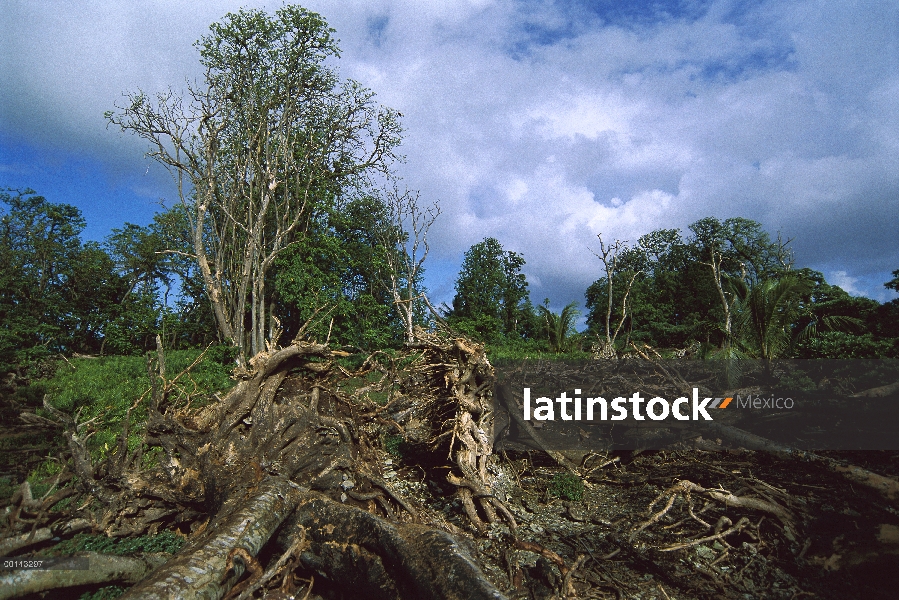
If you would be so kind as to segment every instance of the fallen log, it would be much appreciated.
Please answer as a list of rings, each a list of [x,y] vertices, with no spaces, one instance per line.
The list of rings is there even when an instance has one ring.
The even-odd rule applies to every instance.
[[[255,494],[232,509],[228,515],[181,551],[178,555],[121,597],[128,600],[185,597],[201,599],[220,599],[234,585],[248,565],[237,561],[229,561],[232,552],[238,547],[254,558],[294,508],[303,490],[288,480],[281,478],[269,478],[260,483]]]
[[[706,422],[705,426],[706,430],[718,437],[750,450],[761,450],[786,459],[798,459],[819,464],[860,484],[874,489],[890,500],[899,500],[899,483],[895,480],[854,465],[844,465],[834,459],[799,449],[783,445],[732,426],[714,422]]]
[[[139,557],[117,556],[94,553],[82,553],[75,556],[56,560],[53,569],[23,569],[0,575],[0,600],[4,600],[41,592],[79,586],[121,583],[132,584],[139,581],[155,568],[165,563],[170,556],[165,554],[149,554]],[[76,563],[87,559],[89,568],[84,568]]]
[[[122,597],[131,599],[168,597],[219,598],[258,593],[262,585],[273,586],[272,575],[285,569],[285,581],[313,574],[352,595],[458,599],[503,597],[481,571],[473,552],[461,538],[422,523],[446,523],[407,499],[380,476],[375,449],[381,434],[372,427],[371,410],[339,392],[342,379],[366,375],[332,374],[331,352],[325,345],[299,342],[255,356],[230,392],[200,411],[180,408],[168,398],[179,376],[167,381],[160,356],[152,390],[133,406],[149,397],[143,443],[128,446],[126,424],[117,451],[94,465],[85,442],[91,435],[91,422],[80,423],[45,403],[50,413],[65,427],[78,487],[86,500],[70,510],[69,521],[111,536],[136,535],[166,527],[192,532],[187,546],[153,573],[135,563],[97,576],[96,583],[110,581],[139,582]],[[429,439],[450,441],[447,465],[473,525],[479,529],[501,517],[514,529],[513,514],[492,493],[487,467],[492,451],[492,370],[481,345],[422,333],[420,356],[428,355],[415,378],[416,410],[427,426],[421,428]],[[36,538],[46,542],[53,531],[39,526],[33,536],[20,521],[4,540],[8,548],[20,550]],[[82,585],[92,582],[57,577],[53,586]],[[141,458],[146,449],[153,449],[155,460],[148,466]],[[270,558],[278,545],[283,552],[281,562]],[[381,381],[393,386],[395,374]],[[369,501],[375,489],[379,505]],[[33,504],[23,491],[22,503]]]

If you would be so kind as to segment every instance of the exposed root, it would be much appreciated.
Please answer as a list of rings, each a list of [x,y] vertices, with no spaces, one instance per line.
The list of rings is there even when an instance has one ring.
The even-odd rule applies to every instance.
[[[701,538],[687,542],[659,549],[659,551],[666,552],[682,549],[708,542],[718,540],[722,540],[729,535],[743,530],[750,522],[747,517],[742,517],[736,524],[726,530],[711,536]]]
[[[771,513],[779,518],[783,524],[791,525],[794,520],[793,515],[786,509],[773,501],[743,496],[737,496],[725,490],[707,489],[687,480],[681,480],[659,494],[647,508],[647,513],[651,513],[654,506],[661,500],[667,497],[667,501],[664,507],[644,521],[634,527],[629,539],[633,540],[638,534],[650,526],[656,523],[670,511],[678,497],[683,497],[687,504],[689,517],[703,525],[707,530],[712,528],[710,524],[700,518],[694,513],[692,504],[691,493],[701,493],[730,507],[745,508]],[[669,547],[663,550],[668,551],[691,546],[708,541],[721,538],[741,530],[750,522],[744,517],[735,525],[723,533],[719,533],[723,523],[720,519],[716,526],[714,536],[692,541],[688,543]]]

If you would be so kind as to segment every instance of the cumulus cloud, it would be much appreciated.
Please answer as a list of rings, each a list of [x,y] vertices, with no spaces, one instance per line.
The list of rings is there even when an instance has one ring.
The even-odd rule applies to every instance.
[[[321,1],[308,3],[335,27],[343,49],[340,72],[374,89],[380,101],[404,113],[406,163],[397,167],[407,185],[440,202],[444,214],[434,228],[430,287],[440,302],[452,298],[451,280],[466,248],[490,235],[524,256],[535,302],[548,296],[557,307],[582,298],[584,290],[600,273],[591,251],[597,237],[632,240],[656,228],[683,228],[703,216],[742,216],[760,221],[768,231],[792,238],[798,264],[817,268],[861,294],[878,295],[885,275],[899,266],[896,225],[899,220],[899,175],[895,158],[899,149],[899,9],[889,3],[766,2],[630,3],[538,2]],[[205,33],[208,24],[245,3],[146,3],[6,4],[0,17],[3,43],[0,134],[95,157],[112,171],[142,169],[140,143],[106,131],[101,115],[126,89],[175,87],[199,72],[192,42]],[[3,182],[9,181],[9,161],[0,160]],[[273,10],[277,3],[250,3]]]

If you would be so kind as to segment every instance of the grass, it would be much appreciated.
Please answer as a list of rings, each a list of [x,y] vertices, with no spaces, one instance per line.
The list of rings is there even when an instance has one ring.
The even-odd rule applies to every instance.
[[[44,383],[52,407],[76,417],[78,424],[91,421],[96,433],[89,439],[88,446],[94,460],[102,460],[115,446],[129,409],[143,396],[146,402],[149,398],[150,381],[145,357],[111,356],[110,357],[73,359],[60,365],[54,376]],[[207,357],[189,373],[181,377],[169,399],[174,404],[202,405],[213,392],[224,390],[232,385],[229,375],[230,368]],[[201,355],[201,350],[171,351],[166,357],[167,377],[172,379]],[[133,432],[129,440],[129,448],[133,448],[139,441],[139,425],[146,417],[146,410],[139,404],[131,414]]]
[[[122,556],[143,553],[166,553],[173,554],[179,551],[185,542],[184,538],[171,531],[163,531],[155,535],[145,535],[132,538],[110,538],[104,535],[82,533],[56,544],[49,552],[56,556],[68,556],[80,552],[92,552]]]
[[[572,501],[578,502],[583,499],[585,492],[585,487],[581,479],[573,473],[565,471],[555,474],[550,482],[548,490],[550,495]]]

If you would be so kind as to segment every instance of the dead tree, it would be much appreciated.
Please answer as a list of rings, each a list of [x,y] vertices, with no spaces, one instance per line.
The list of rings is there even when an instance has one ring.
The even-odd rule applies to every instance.
[[[143,443],[129,452],[127,425],[116,452],[95,465],[85,443],[90,426],[45,405],[67,432],[75,494],[92,500],[53,518],[46,528],[53,536],[87,527],[113,536],[136,535],[166,527],[189,531],[189,541],[179,554],[142,579],[147,566],[136,561],[134,571],[110,570],[110,579],[141,581],[126,593],[127,598],[192,597],[218,598],[258,588],[286,569],[306,569],[357,595],[375,597],[496,598],[502,596],[480,571],[476,561],[441,515],[402,496],[379,475],[377,422],[383,411],[339,390],[346,375],[327,346],[298,340],[287,347],[257,354],[229,393],[204,408],[189,408],[171,402],[174,382],[163,375],[161,359],[155,370],[153,390],[144,395],[148,413]],[[492,410],[493,370],[479,344],[417,330],[408,381],[419,383],[400,394],[427,423],[421,439],[449,457],[448,470],[437,470],[455,488],[474,529],[484,531],[485,522],[503,519],[514,529],[512,514],[492,495],[487,467],[492,455]],[[16,549],[24,551],[34,538],[26,533],[48,518],[47,503],[60,498],[37,501],[24,489],[4,543],[26,536]],[[48,589],[66,582],[17,581],[18,589]],[[382,382],[392,386],[400,374],[388,369]],[[142,459],[151,448],[156,459],[153,465]],[[276,557],[263,564],[259,552]],[[360,373],[373,369],[370,359]]]
[[[635,269],[626,285],[621,303],[621,316],[613,333],[611,327],[613,307],[613,281],[619,264],[621,252],[626,248],[627,241],[617,240],[607,247],[602,240],[601,234],[596,234],[600,244],[600,251],[592,253],[599,258],[602,263],[606,274],[607,292],[607,309],[605,317],[605,337],[600,346],[593,354],[599,358],[614,358],[616,354],[614,345],[618,335],[627,317],[629,295],[636,278],[642,272]]]
[[[428,231],[440,213],[440,207],[435,203],[423,209],[419,203],[419,194],[407,190],[401,193],[395,186],[385,194],[386,205],[391,225],[380,232],[381,243],[385,246],[388,272],[389,290],[394,303],[403,319],[406,342],[413,342],[415,338],[413,330],[417,305],[423,303],[434,312],[424,293],[419,288],[419,280],[423,263],[427,257],[430,248],[427,238]]]

